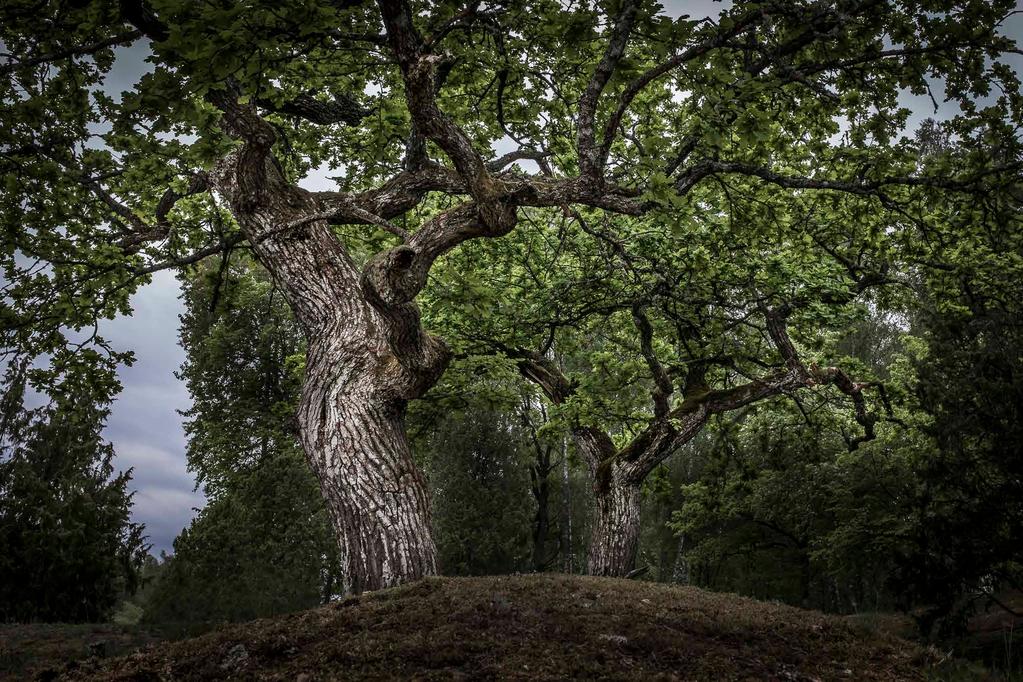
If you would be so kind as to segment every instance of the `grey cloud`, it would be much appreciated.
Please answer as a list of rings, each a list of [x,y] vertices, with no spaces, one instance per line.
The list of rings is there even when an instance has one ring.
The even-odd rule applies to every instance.
[[[183,311],[179,285],[171,272],[161,272],[154,275],[152,283],[141,288],[132,298],[133,315],[105,322],[100,331],[116,348],[135,350],[136,360],[134,366],[122,368],[120,376],[124,389],[112,409],[104,435],[116,446],[118,468],[133,468],[133,489],[137,491],[134,509],[135,520],[145,523],[155,551],[170,550],[174,537],[194,517],[193,507],[201,506],[204,500],[201,494],[194,491],[194,478],[186,469],[185,440],[179,411],[188,409],[190,402],[186,387],[173,375],[184,359],[184,352],[178,344],[178,317]]]
[[[178,489],[166,487],[151,486],[138,489],[134,498],[136,509],[135,520],[145,524],[148,541],[152,546],[151,552],[158,555],[161,551],[172,552],[174,539],[183,528],[181,521],[182,510],[186,510],[189,520],[194,514],[194,509],[202,506],[205,502],[201,497]]]

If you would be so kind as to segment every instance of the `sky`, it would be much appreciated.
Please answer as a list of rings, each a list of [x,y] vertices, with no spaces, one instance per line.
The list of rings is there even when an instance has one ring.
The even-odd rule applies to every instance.
[[[184,312],[180,288],[172,272],[167,271],[154,274],[152,283],[140,289],[132,299],[134,315],[104,322],[100,332],[117,348],[135,350],[136,362],[132,367],[122,368],[120,375],[124,390],[113,406],[105,432],[117,452],[116,466],[121,470],[132,466],[135,495],[134,518],[145,525],[153,553],[172,552],[173,539],[191,520],[204,503],[204,496],[195,489],[195,482],[185,463],[185,440],[180,412],[191,406],[185,385],[174,376],[185,357],[178,343],[179,316]],[[131,87],[150,66],[144,61],[149,49],[141,43],[119,50],[117,60],[103,89],[113,96]],[[731,6],[730,2],[676,0],[665,3],[666,13],[674,18],[685,12],[693,17],[713,15]],[[909,128],[914,129],[921,119],[935,115],[930,98],[905,96],[902,102],[914,111]],[[332,185],[322,172],[302,182],[309,189],[332,189]],[[1005,28],[1008,35],[1023,36],[1023,16],[1015,16]],[[942,117],[953,113],[945,109],[936,115]]]
[[[185,439],[180,411],[189,409],[191,403],[186,386],[173,375],[185,359],[184,352],[177,342],[179,315],[184,312],[180,288],[173,272],[165,271],[155,274],[151,283],[138,291],[133,298],[134,315],[105,322],[101,332],[114,347],[134,350],[137,362],[119,372],[124,389],[113,405],[104,435],[114,444],[118,469],[133,467],[134,520],[145,524],[152,553],[171,552],[174,538],[204,504],[203,494],[194,490],[194,478],[185,467]]]

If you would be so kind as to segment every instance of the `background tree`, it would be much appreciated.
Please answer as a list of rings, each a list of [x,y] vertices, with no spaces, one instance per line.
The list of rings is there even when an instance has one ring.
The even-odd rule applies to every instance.
[[[107,619],[118,601],[136,589],[139,569],[147,551],[142,526],[131,522],[132,493],[128,489],[132,471],[114,473],[114,448],[100,436],[108,413],[106,403],[99,400],[84,380],[77,385],[61,384],[52,402],[40,408],[27,411],[14,399],[5,406],[4,427],[0,440],[0,621],[30,621],[95,622]]]
[[[531,496],[528,470],[530,452],[524,447],[527,436],[522,433],[513,412],[485,411],[477,408],[453,415],[433,427],[422,451],[430,458],[425,467],[434,501],[434,525],[441,570],[446,575],[506,574],[531,570],[533,500]]]
[[[144,623],[174,635],[196,634],[226,623],[274,616],[323,604],[340,592],[339,563],[333,538],[316,486],[302,460],[293,452],[286,456],[270,457],[253,466],[208,503],[174,541],[174,550],[142,603]]]
[[[815,336],[845,314],[825,312],[884,282],[887,256],[919,232],[915,217],[937,189],[984,194],[1019,167],[1015,141],[996,158],[954,157],[940,176],[920,172],[911,140],[899,140],[907,113],[897,103],[903,89],[924,93],[936,77],[963,109],[954,130],[963,139],[1022,118],[1017,79],[997,58],[1016,46],[997,31],[1012,2],[839,0],[835,2],[740,2],[713,21],[666,18],[652,2],[627,1],[567,8],[553,1],[430,5],[429,11],[399,0],[318,4],[272,2],[232,6],[136,1],[4,5],[1,39],[13,55],[2,87],[4,166],[5,345],[20,357],[59,353],[66,346],[62,326],[81,327],[127,308],[127,295],[154,270],[196,262],[245,241],[278,283],[307,341],[304,382],[297,412],[298,433],[340,540],[347,590],[374,589],[436,571],[426,482],[414,461],[405,429],[406,406],[435,384],[450,360],[449,346],[423,328],[417,302],[438,260],[464,246],[526,232],[519,223],[533,214],[548,226],[569,217],[573,240],[592,239],[581,261],[590,269],[614,249],[618,272],[590,288],[592,309],[609,297],[604,321],[587,312],[584,326],[634,330],[630,343],[591,346],[624,369],[605,379],[635,408],[611,425],[573,380],[550,371],[550,324],[497,340],[562,410],[596,485],[590,571],[623,575],[635,563],[640,482],[714,414],[811,385],[830,384],[849,396],[867,438],[873,421],[860,384],[840,369],[802,360]],[[152,45],[154,70],[119,100],[94,92],[112,63],[112,46],[144,39]],[[345,167],[336,192],[310,192],[298,182],[322,162]],[[566,361],[568,369],[601,377],[599,357]],[[989,108],[972,104],[996,82],[1003,93]],[[537,175],[508,169],[520,159],[539,160]],[[631,271],[632,254],[667,266]],[[544,260],[559,254],[560,238],[545,245]],[[499,156],[493,146],[505,138],[516,148]],[[108,124],[95,143],[92,121]]]
[[[898,555],[897,585],[907,601],[929,605],[918,619],[926,635],[937,622],[943,631],[960,628],[974,602],[962,598],[982,594],[990,598],[997,587],[1019,589],[1023,584],[1021,540],[1023,536],[1023,459],[1020,448],[1020,418],[1023,413],[1023,259],[1023,233],[1017,228],[1023,205],[1023,184],[1019,177],[1000,191],[971,202],[948,200],[933,203],[932,211],[942,216],[927,242],[916,245],[919,262],[915,304],[909,307],[914,333],[919,337],[912,394],[919,413],[918,428],[926,439],[915,466],[918,483],[911,500],[911,516],[915,521],[909,544]],[[993,121],[983,135],[973,140],[951,140],[936,125],[923,126],[918,137],[926,153],[922,161],[929,166],[946,169],[951,157],[962,152],[1001,158],[1014,154],[1010,133]]]
[[[442,574],[474,575],[548,570],[562,550],[561,529],[566,520],[555,506],[566,485],[554,469],[561,466],[555,448],[565,435],[551,426],[537,398],[524,385],[515,368],[502,359],[471,354],[457,357],[436,387],[409,412],[409,427],[435,503],[434,526]],[[567,484],[584,504],[566,511],[583,528],[587,512],[584,477],[574,471]],[[567,553],[584,551],[585,546],[569,548]]]

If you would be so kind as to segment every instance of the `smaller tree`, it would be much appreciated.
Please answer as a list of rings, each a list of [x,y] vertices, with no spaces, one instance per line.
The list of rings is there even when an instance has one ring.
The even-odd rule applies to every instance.
[[[234,477],[175,540],[173,556],[169,558],[143,605],[145,623],[167,630],[171,634],[196,634],[224,623],[268,617],[316,606],[329,600],[340,588],[337,549],[314,481],[302,459],[294,450],[267,457],[242,474]]]
[[[108,618],[119,597],[135,590],[139,570],[147,551],[142,525],[130,521],[133,494],[128,489],[132,470],[115,473],[113,446],[100,435],[108,413],[105,401],[97,398],[84,382],[77,385],[65,383],[49,405],[32,411],[24,409],[20,394],[8,394],[0,442],[0,621],[54,621],[77,622],[100,621]]]
[[[532,549],[530,531],[534,511],[527,471],[530,454],[525,442],[527,437],[513,414],[492,409],[468,409],[463,412],[450,415],[436,427],[425,448],[429,461],[426,467],[434,497],[434,529],[442,573],[452,575],[498,574],[529,570]]]

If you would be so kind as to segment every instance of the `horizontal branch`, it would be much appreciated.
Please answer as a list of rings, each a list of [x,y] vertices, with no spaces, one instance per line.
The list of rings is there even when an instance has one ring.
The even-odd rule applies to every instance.
[[[674,185],[679,194],[685,194],[701,180],[716,173],[728,173],[756,177],[776,185],[790,189],[832,190],[863,196],[879,196],[884,187],[893,186],[931,187],[953,191],[968,191],[976,187],[983,177],[1002,172],[1014,172],[1023,168],[1023,164],[1015,164],[991,169],[967,179],[918,176],[898,176],[868,181],[847,181],[786,175],[761,166],[740,162],[704,160],[695,164],[681,175]]]
[[[286,100],[279,104],[265,98],[256,99],[257,105],[274,113],[297,117],[318,125],[327,125],[341,123],[352,125],[358,124],[370,111],[360,105],[356,99],[347,95],[336,95],[333,101],[325,101],[306,94],[302,94]]]
[[[151,264],[134,270],[135,274],[141,275],[150,274],[163,270],[194,264],[208,257],[220,254],[236,246],[245,240],[245,236],[239,233],[229,236],[219,243],[196,251],[189,255],[174,259]]]

